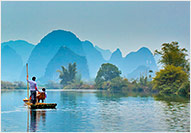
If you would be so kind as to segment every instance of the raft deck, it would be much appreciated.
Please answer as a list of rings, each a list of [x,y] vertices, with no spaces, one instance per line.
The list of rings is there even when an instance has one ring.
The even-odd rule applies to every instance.
[[[56,108],[57,104],[55,103],[38,103],[36,104],[32,105],[34,104],[30,105],[31,110],[32,109],[52,109]]]
[[[28,105],[31,109],[52,109],[56,108],[57,104],[55,103],[39,103],[33,104],[29,102],[28,101],[30,100],[23,99],[23,100],[27,106]]]

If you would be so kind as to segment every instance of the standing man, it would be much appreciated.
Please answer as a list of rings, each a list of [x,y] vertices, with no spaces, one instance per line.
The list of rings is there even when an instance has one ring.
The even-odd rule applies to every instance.
[[[32,80],[28,80],[28,74],[27,77],[27,81],[30,85],[30,90],[31,96],[30,94],[31,100],[31,101],[34,105],[36,102],[36,91],[38,91],[37,87],[37,83],[35,82],[36,78],[37,77],[32,77]]]

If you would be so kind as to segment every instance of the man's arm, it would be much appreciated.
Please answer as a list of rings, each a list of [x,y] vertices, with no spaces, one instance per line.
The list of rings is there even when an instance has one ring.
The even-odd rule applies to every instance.
[[[36,90],[39,92],[38,88],[37,90],[37,86],[35,83],[35,90]]]
[[[27,79],[27,82],[30,83],[31,83],[31,81]]]

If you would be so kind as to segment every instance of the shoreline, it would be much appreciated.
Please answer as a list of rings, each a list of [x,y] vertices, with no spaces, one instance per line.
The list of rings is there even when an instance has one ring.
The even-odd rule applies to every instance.
[[[77,92],[81,91],[85,91],[92,92],[101,91],[103,90],[89,89],[46,89],[46,91],[79,91]],[[1,91],[27,91],[27,89],[1,89]]]

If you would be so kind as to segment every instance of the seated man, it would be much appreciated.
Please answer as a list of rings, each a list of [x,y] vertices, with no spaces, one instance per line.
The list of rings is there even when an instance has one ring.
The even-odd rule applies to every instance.
[[[44,89],[43,87],[42,92],[38,92],[37,97],[38,102],[40,102],[40,100],[42,100],[42,104],[43,103],[46,97],[45,88]]]

